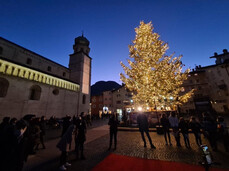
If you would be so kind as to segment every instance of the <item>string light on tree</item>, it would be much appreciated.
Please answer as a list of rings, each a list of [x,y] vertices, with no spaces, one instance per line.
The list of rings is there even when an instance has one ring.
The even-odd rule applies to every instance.
[[[183,103],[187,102],[192,95],[194,90],[192,90],[186,93],[183,90],[182,84],[187,78],[190,69],[188,69],[182,73],[182,67],[184,66],[181,61],[181,56],[173,58],[174,54],[167,56],[166,52],[168,49],[168,44],[159,39],[160,36],[157,33],[153,32],[153,27],[151,23],[140,22],[140,26],[135,29],[136,35],[135,40],[133,40],[133,45],[129,45],[129,55],[130,59],[127,59],[129,66],[124,65],[121,61],[121,66],[123,67],[125,74],[121,73],[120,77],[123,82],[128,89],[133,92],[133,100],[135,105],[141,106],[146,109],[147,108],[155,108],[155,106],[168,106],[172,108]]]

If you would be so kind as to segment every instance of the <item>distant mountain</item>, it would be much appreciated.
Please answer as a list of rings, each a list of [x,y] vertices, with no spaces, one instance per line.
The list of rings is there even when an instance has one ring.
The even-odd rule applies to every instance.
[[[118,82],[112,81],[99,81],[97,82],[91,86],[91,96],[98,95],[102,94],[102,92],[107,91],[108,91],[119,88],[122,86],[117,83]]]

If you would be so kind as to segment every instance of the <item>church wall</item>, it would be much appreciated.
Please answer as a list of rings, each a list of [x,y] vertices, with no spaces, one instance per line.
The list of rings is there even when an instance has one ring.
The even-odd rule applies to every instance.
[[[26,114],[35,114],[36,116],[40,116],[44,115],[48,118],[53,115],[57,117],[62,117],[67,114],[72,116],[76,114],[77,108],[78,96],[78,92],[55,87],[44,84],[38,82],[26,80],[21,78],[4,75],[0,73],[0,78],[4,78],[9,81],[9,86],[5,97],[0,97],[0,121],[5,116],[15,117],[19,119]],[[33,85],[37,85],[41,87],[41,95],[39,100],[30,100],[30,89]],[[54,95],[53,92],[54,89],[60,90],[58,95]]]
[[[5,97],[1,97],[1,89],[0,92],[0,122],[4,116],[20,118],[27,114],[35,114],[36,116],[40,116],[44,115],[48,118],[53,115],[57,117],[63,117],[66,115],[72,115],[79,114],[82,112],[88,113],[90,105],[90,90],[91,68],[91,58],[84,54],[89,53],[90,49],[89,47],[83,47],[85,52],[74,52],[74,54],[70,55],[69,68],[63,66],[35,53],[16,44],[0,37],[0,79],[5,78],[9,83],[8,91]],[[40,100],[31,100],[31,89],[34,85],[38,85],[34,87],[40,87],[41,91]],[[57,93],[53,93],[54,90],[58,90]],[[78,44],[74,46],[77,48]]]
[[[9,42],[5,40],[0,38],[0,47],[4,48],[2,54],[0,54],[0,57],[2,57],[26,66],[43,71],[47,73],[49,73],[65,79],[69,79],[69,69],[63,66],[49,60],[21,47]],[[28,63],[28,59],[31,59],[31,64]],[[48,67],[51,67],[51,71],[48,70]]]

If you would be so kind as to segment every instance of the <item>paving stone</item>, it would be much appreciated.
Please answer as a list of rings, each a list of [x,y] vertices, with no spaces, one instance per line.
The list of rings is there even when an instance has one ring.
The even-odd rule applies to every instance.
[[[163,135],[159,135],[155,132],[149,132],[153,142],[157,149],[151,149],[149,145],[147,137],[146,137],[148,148],[144,148],[143,142],[141,138],[140,132],[136,131],[119,131],[118,136],[117,151],[108,151],[109,139],[109,131],[104,126],[97,129],[93,129],[93,131],[97,130],[100,131],[107,131],[107,133],[100,136],[97,136],[97,139],[91,139],[91,141],[85,144],[85,154],[86,160],[75,160],[75,155],[72,151],[69,156],[70,163],[72,163],[72,166],[68,168],[68,171],[76,171],[74,170],[83,171],[88,171],[90,170],[109,155],[111,153],[135,157],[160,160],[180,162],[198,165],[202,158],[202,152],[200,148],[196,144],[194,135],[190,134],[191,149],[187,149],[184,144],[183,138],[181,135],[181,143],[182,147],[177,147],[174,138],[171,134],[172,146],[165,145],[164,137]],[[229,169],[229,153],[224,152],[223,144],[218,145],[220,151],[213,152],[207,140],[202,136],[203,143],[208,145],[212,154],[214,161],[222,164],[214,167],[218,167],[222,168]],[[40,165],[40,166],[31,170],[36,170],[49,171],[58,170],[59,165],[59,161],[58,156],[56,159],[46,163]],[[102,125],[107,124],[107,121],[100,121],[104,123]],[[92,133],[96,135],[96,132]]]

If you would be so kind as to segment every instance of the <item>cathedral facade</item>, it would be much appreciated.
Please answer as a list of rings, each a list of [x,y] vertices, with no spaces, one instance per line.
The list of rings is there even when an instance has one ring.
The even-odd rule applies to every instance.
[[[61,65],[14,43],[0,37],[0,120],[6,116],[20,118],[27,114],[33,114],[37,116],[44,116],[48,117],[55,116],[60,118],[66,115],[76,115],[82,112],[88,113],[90,106],[90,95],[91,73],[91,58],[89,55],[90,50],[89,45],[90,43],[83,35],[76,38],[73,47],[73,54],[70,55],[69,60],[69,66],[67,67]]]

